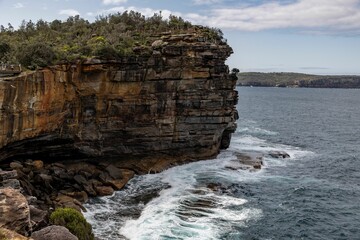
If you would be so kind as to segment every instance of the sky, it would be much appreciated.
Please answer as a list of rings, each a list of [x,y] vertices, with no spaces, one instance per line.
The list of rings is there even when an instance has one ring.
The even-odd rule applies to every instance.
[[[274,0],[270,1],[260,0],[70,0],[0,0],[0,25],[7,27],[10,22],[15,28],[19,26],[22,20],[35,21],[42,19],[48,21],[59,19],[64,20],[70,16],[78,15],[93,22],[96,16],[130,10],[138,11],[147,16],[160,12],[165,18],[171,14],[179,16],[194,23],[219,28],[224,32],[224,36],[235,52],[227,61],[231,69],[236,67],[242,72],[254,71],[261,72],[297,72],[317,74],[345,74],[360,75],[360,0]]]

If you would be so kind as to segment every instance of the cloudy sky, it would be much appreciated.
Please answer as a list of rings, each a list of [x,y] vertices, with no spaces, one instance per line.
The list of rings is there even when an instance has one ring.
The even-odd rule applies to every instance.
[[[14,27],[19,26],[22,19],[35,21],[39,19],[50,21],[57,19],[65,19],[69,16],[78,14],[82,17],[92,21],[99,15],[128,10],[136,10],[148,16],[161,10],[164,17],[170,14],[180,15],[185,19],[197,24],[201,24],[221,28],[235,52],[228,61],[229,67],[236,67],[243,71],[259,71],[263,72],[282,71],[291,71],[321,74],[360,74],[360,0],[275,0],[271,1],[259,0],[70,0],[0,0],[0,24],[6,26],[10,22]]]

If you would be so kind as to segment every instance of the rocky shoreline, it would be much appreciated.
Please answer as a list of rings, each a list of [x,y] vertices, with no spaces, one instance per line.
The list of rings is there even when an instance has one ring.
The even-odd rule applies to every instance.
[[[28,236],[31,232],[35,232],[49,225],[49,217],[52,211],[57,208],[74,208],[80,212],[85,210],[82,205],[91,197],[111,195],[114,191],[121,190],[132,177],[137,174],[157,173],[177,164],[190,162],[164,156],[163,158],[157,159],[145,158],[141,160],[137,159],[122,161],[104,161],[98,162],[70,161],[51,163],[47,163],[40,160],[13,161],[5,164],[0,164],[0,227],[6,228]]]
[[[148,159],[142,161],[136,160],[131,160],[120,162],[113,161],[91,162],[66,162],[47,163],[40,160],[28,160],[24,162],[14,161],[4,164],[0,164],[0,234],[4,233],[10,239],[29,239],[23,236],[32,236],[35,240],[43,238],[49,231],[48,227],[57,228],[49,222],[49,215],[57,208],[73,208],[80,212],[86,210],[82,205],[91,197],[111,195],[125,186],[130,179],[137,175],[160,172],[179,163],[187,163],[165,158],[155,160],[155,165]],[[264,154],[253,152],[236,153],[237,158],[224,167],[233,170],[239,170],[256,171],[262,168]],[[274,151],[267,154],[273,158],[290,158],[286,152]],[[66,228],[58,229],[56,237],[61,237],[53,239],[65,239],[65,235],[71,234]],[[221,186],[211,185],[207,187],[217,192]],[[22,234],[23,238],[16,234]]]

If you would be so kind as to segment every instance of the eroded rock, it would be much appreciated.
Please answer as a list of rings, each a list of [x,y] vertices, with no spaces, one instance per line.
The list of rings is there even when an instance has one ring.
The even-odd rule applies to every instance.
[[[26,237],[22,235],[21,235],[14,231],[12,231],[8,229],[0,227],[0,239],[3,240],[34,240],[31,238]]]
[[[27,201],[24,195],[21,194],[20,191],[12,188],[4,188],[0,190],[0,227],[6,228],[10,230],[16,231],[16,232],[21,234],[26,235],[31,231],[30,214],[30,209]]]

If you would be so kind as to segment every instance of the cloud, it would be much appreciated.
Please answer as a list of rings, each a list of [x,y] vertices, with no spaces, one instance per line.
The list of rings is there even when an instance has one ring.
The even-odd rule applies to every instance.
[[[246,6],[234,8],[223,8],[213,9],[207,17],[200,23],[223,28],[251,31],[258,31],[272,29],[284,29],[288,28],[297,29],[309,29],[319,31],[347,31],[360,32],[360,0],[299,0],[291,3],[282,4],[278,1],[273,1],[269,3],[265,3],[258,5]]]
[[[21,3],[19,2],[13,5],[13,7],[17,9],[22,8],[24,8],[24,5]]]
[[[64,10],[60,10],[59,13],[61,15],[66,15],[71,16],[80,15],[80,14],[77,10],[73,9],[62,9]]]
[[[175,12],[164,9],[159,9],[118,6],[96,12],[90,12],[86,15],[93,16],[134,10],[141,13],[147,17],[149,17],[156,13],[162,12],[162,16],[166,18],[171,14],[182,17],[186,20],[188,20],[195,24],[199,24],[224,29],[232,29],[246,31],[258,31],[280,29],[292,30],[303,34],[320,35],[349,35],[360,34],[360,0],[302,0],[290,1],[278,0],[255,5],[246,5],[242,4],[232,8],[226,7],[222,7],[210,8],[206,9],[206,14],[190,12],[186,13]],[[202,4],[219,2],[224,0],[194,0],[194,3]],[[112,3],[120,0],[111,0]]]
[[[103,4],[108,5],[116,5],[120,4],[125,3],[128,1],[126,0],[102,0]]]
[[[197,5],[208,5],[222,2],[222,0],[193,0],[193,3]]]

